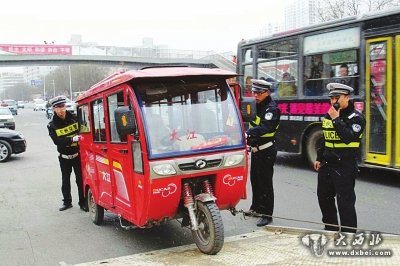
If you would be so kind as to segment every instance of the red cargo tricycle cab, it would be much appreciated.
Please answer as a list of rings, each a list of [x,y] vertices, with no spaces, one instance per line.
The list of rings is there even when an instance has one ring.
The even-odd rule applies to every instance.
[[[114,213],[135,226],[143,228],[158,225],[171,219],[182,219],[182,225],[191,228],[195,243],[201,251],[207,254],[216,254],[221,250],[224,240],[224,231],[220,210],[233,209],[241,199],[246,197],[247,165],[247,155],[242,122],[237,104],[226,79],[234,77],[235,73],[218,69],[182,67],[154,67],[114,74],[93,86],[78,97],[78,114],[82,138],[80,143],[84,189],[92,221],[99,226],[103,222],[104,210]]]

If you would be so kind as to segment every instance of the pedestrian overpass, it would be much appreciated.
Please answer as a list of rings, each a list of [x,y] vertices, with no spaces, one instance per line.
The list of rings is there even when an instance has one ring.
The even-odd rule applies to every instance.
[[[87,46],[71,45],[71,50],[70,54],[57,53],[41,54],[29,53],[28,48],[23,48],[22,44],[15,48],[11,48],[0,50],[0,66],[42,65],[83,64],[87,64],[118,65],[124,68],[137,69],[148,66],[163,65],[186,65],[196,67],[219,68],[236,72],[236,64],[230,59],[231,53],[227,53],[221,54],[210,51],[179,50],[155,48],[116,47],[108,46]],[[42,46],[42,49],[52,46]]]

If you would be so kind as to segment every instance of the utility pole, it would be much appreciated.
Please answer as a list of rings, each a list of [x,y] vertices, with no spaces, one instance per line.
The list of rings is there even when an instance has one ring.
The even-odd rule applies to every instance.
[[[71,67],[72,66],[68,65],[69,71],[69,81],[70,93],[70,97],[71,101],[73,100],[72,89],[72,82],[71,71]]]
[[[52,80],[53,90],[53,99],[55,96],[55,82],[56,81]]]
[[[43,99],[46,100],[46,75],[44,75],[43,90]]]

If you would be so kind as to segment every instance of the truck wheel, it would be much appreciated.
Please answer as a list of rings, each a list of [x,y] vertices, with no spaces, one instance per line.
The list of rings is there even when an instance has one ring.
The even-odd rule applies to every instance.
[[[90,187],[88,191],[88,196],[87,196],[89,212],[91,217],[92,222],[97,225],[101,225],[103,223],[104,215],[104,208],[95,203],[93,194],[92,193]]]
[[[198,225],[198,230],[193,230],[192,235],[196,244],[200,251],[206,254],[213,255],[218,253],[222,248],[224,241],[224,229],[222,219],[220,212],[218,208],[214,202],[202,203],[204,202],[198,202],[197,205],[196,218]]]
[[[0,141],[0,162],[4,162],[8,160],[10,157],[12,153],[12,149],[10,145],[7,141],[1,140]]]
[[[321,129],[317,128],[311,130],[306,140],[305,147],[305,156],[307,160],[311,167],[313,165],[317,157],[317,148],[320,147],[323,142],[323,133]]]

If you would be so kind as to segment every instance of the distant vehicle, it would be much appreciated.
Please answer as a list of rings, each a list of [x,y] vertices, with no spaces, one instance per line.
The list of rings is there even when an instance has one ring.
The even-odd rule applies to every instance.
[[[2,101],[8,105],[8,107],[13,115],[17,115],[18,114],[18,110],[17,103],[15,100],[9,99],[4,100]]]
[[[4,162],[8,160],[12,154],[16,154],[21,153],[26,151],[26,141],[24,137],[20,132],[8,129],[0,129],[0,162]]]
[[[0,128],[4,128],[15,129],[15,120],[9,108],[7,107],[0,106]]]
[[[22,101],[18,101],[17,103],[17,107],[20,108],[24,108],[24,102]]]
[[[70,101],[72,100],[67,99],[66,106],[66,110],[71,112],[72,113],[76,115],[77,111],[77,105],[75,101]]]
[[[33,110],[36,111],[45,111],[46,109],[46,104],[47,102],[42,99],[35,99],[34,102],[34,106]]]

